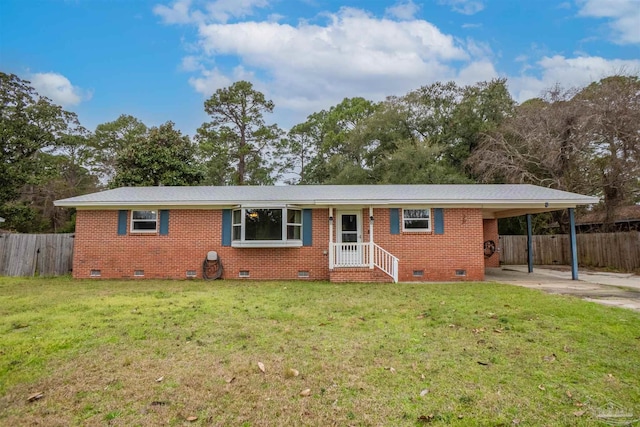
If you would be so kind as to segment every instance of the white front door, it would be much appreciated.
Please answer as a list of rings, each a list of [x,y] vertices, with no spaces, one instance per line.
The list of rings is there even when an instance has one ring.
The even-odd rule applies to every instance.
[[[336,239],[338,246],[336,253],[336,265],[341,266],[361,266],[366,265],[364,258],[364,246],[362,243],[362,213],[359,211],[340,211],[337,216],[338,222],[336,232]]]

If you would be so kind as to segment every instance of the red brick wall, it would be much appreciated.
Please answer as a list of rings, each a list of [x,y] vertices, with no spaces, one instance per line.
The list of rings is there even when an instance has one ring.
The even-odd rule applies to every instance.
[[[186,270],[195,270],[198,277],[202,277],[202,264],[209,250],[217,251],[224,270],[224,278],[238,278],[240,270],[249,271],[250,279],[297,279],[299,270],[308,271],[310,280],[325,280],[329,278],[328,257],[324,252],[328,250],[328,210],[313,210],[313,246],[297,248],[243,248],[221,247],[222,210],[170,210],[169,234],[165,236],[129,233],[122,236],[117,235],[117,221],[118,211],[99,211],[79,210],[77,213],[73,276],[79,278],[90,277],[91,269],[100,269],[102,278],[134,278],[134,270],[144,270],[144,278],[186,278]]]
[[[484,241],[491,240],[495,243],[496,247],[496,251],[493,255],[488,258],[485,258],[485,267],[500,267],[500,259],[498,249],[499,242],[498,225],[497,219],[484,219],[483,222],[484,237]]]
[[[308,272],[310,280],[358,281],[386,281],[391,280],[376,270],[372,271],[365,268],[335,270],[330,277],[327,254],[329,237],[328,209],[313,209],[313,245],[308,247],[290,248],[243,248],[221,247],[222,210],[174,210],[170,211],[169,232],[166,236],[128,233],[122,236],[117,235],[118,210],[104,211],[81,210],[77,212],[73,276],[79,278],[89,278],[91,270],[101,270],[101,278],[134,278],[134,270],[144,270],[144,278],[185,278],[187,270],[195,270],[198,277],[202,277],[202,263],[208,251],[217,250],[224,269],[224,278],[238,278],[240,271],[249,271],[249,279],[297,279],[299,270]],[[402,232],[397,235],[390,235],[389,208],[374,209],[374,241],[399,259],[399,281],[483,280],[485,262],[482,248],[485,234],[481,211],[477,209],[444,209],[444,234]],[[367,207],[363,212],[363,241],[369,241],[369,212]],[[423,270],[423,277],[414,277],[413,270]],[[456,270],[465,270],[465,276],[456,276]],[[337,223],[337,210],[333,212]]]
[[[480,209],[444,209],[444,234],[436,234],[432,232],[402,232],[402,213],[400,213],[400,234],[394,235],[390,234],[390,220],[388,208],[374,209],[374,241],[383,248],[399,258],[399,281],[437,281],[484,280],[483,231],[482,214]],[[368,233],[369,221],[365,220],[364,237],[368,242]],[[415,277],[413,272],[423,270],[423,276]],[[456,270],[465,270],[465,276],[456,275]],[[368,208],[363,213],[363,218],[368,218]]]

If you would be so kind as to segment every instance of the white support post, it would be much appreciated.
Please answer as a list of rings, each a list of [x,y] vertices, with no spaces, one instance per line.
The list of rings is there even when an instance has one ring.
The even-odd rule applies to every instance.
[[[329,206],[329,269],[333,271],[334,265],[334,251],[335,249],[333,243],[333,224],[334,220],[333,215],[333,208]]]
[[[374,248],[373,233],[374,219],[373,214],[373,210],[372,206],[369,206],[369,268],[372,269],[374,268]]]

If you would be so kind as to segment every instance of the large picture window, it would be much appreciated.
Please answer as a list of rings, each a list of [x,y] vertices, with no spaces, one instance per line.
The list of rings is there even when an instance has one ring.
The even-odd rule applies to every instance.
[[[430,209],[403,209],[403,231],[410,232],[426,232],[431,231]]]
[[[143,210],[135,210],[131,212],[131,232],[146,232],[151,233],[156,232],[157,228],[157,211]]]
[[[232,246],[252,246],[256,247],[275,246],[301,246],[302,224],[302,213],[300,209],[290,208],[241,208],[233,211],[232,218]]]

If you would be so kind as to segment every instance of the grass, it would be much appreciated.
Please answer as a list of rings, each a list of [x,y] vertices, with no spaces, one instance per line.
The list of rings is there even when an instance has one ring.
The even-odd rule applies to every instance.
[[[0,278],[0,425],[170,425],[273,426],[277,425],[370,426],[460,425],[604,425],[603,414],[617,408],[640,416],[640,313],[504,285],[481,283],[431,284],[333,284],[321,282],[158,281],[78,281],[67,278],[45,279]],[[43,398],[30,402],[26,399],[38,391]],[[299,395],[305,388],[311,390],[308,396]]]

